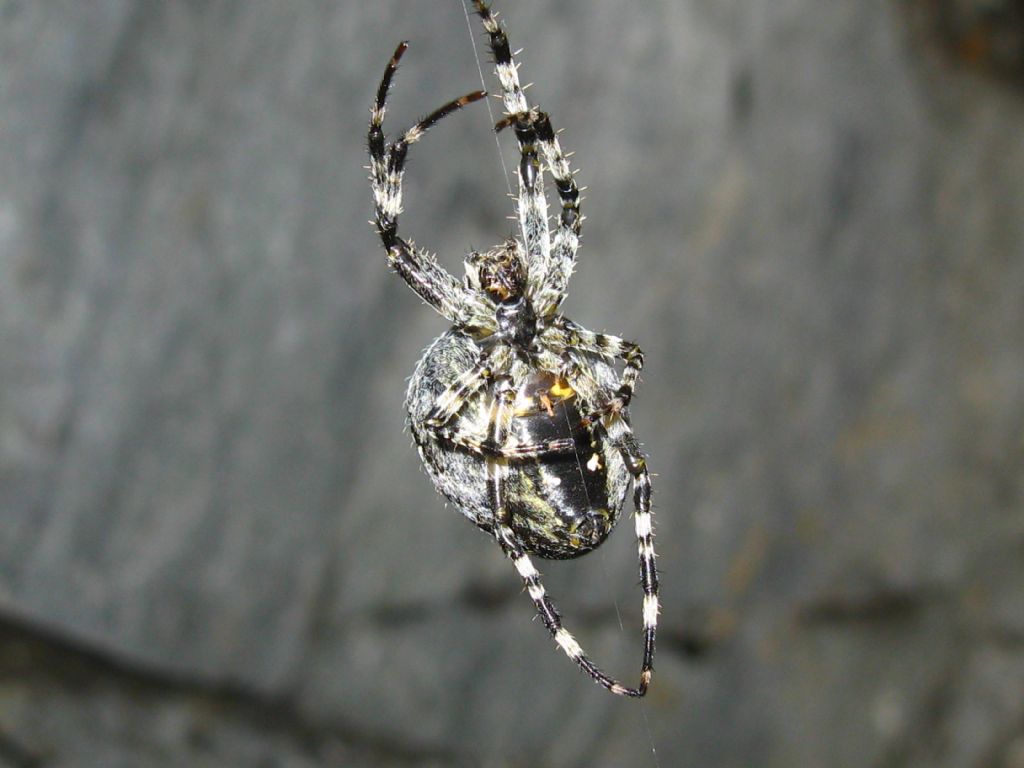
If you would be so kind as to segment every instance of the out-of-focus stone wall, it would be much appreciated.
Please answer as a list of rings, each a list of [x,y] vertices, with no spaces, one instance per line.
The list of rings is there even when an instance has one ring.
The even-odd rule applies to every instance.
[[[609,766],[664,766],[1024,766],[1024,92],[1011,54],[1018,17],[984,15],[990,50],[950,45],[977,11],[972,4],[865,1],[498,2],[533,100],[550,112],[586,186],[584,243],[565,312],[582,324],[640,341],[648,360],[631,415],[654,470],[663,606],[655,682],[643,706],[598,690],[553,647],[499,549],[435,496],[403,431],[402,393],[420,350],[445,326],[388,271],[373,229],[364,155],[367,110],[394,44],[410,39],[387,118],[393,131],[479,83],[464,11],[452,2],[23,2],[0,0],[0,766],[370,765]],[[411,148],[402,230],[460,274],[461,254],[508,236],[512,211],[486,109],[474,104]],[[640,661],[640,598],[630,520],[601,551],[573,563],[540,563],[570,627],[602,666],[631,681]],[[472,31],[488,68],[478,22]]]

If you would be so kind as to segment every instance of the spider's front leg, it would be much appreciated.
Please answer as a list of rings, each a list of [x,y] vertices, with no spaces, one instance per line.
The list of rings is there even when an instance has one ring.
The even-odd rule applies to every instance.
[[[406,42],[402,42],[395,51],[384,72],[371,113],[368,135],[368,146],[370,158],[370,178],[375,204],[375,225],[388,255],[388,262],[410,287],[433,308],[456,325],[488,325],[488,314],[482,302],[436,262],[428,252],[418,249],[398,235],[398,218],[402,211],[402,179],[408,147],[420,139],[424,133],[446,116],[486,95],[481,91],[473,92],[452,101],[436,110],[404,132],[400,138],[390,144],[386,144],[383,127],[387,94],[401,58],[408,46]]]
[[[510,125],[514,128],[521,155],[519,171],[519,217],[529,259],[529,293],[539,316],[553,314],[564,299],[568,281],[574,267],[582,220],[579,208],[580,195],[566,156],[562,151],[547,114],[529,105],[518,79],[518,66],[514,60],[506,33],[484,0],[475,0],[476,9],[488,34],[507,116],[495,125],[497,132]],[[555,181],[562,208],[557,229],[552,239],[550,233],[538,149]]]
[[[523,236],[530,276],[536,271],[545,271],[550,258],[550,243],[546,199],[544,195],[541,164],[538,153],[538,138],[532,124],[514,118],[528,113],[530,108],[518,78],[518,66],[514,61],[509,42],[505,32],[484,0],[474,0],[475,9],[488,35],[490,48],[494,57],[496,73],[501,84],[503,104],[509,117],[499,122],[495,127],[499,132],[503,126],[514,124],[521,157],[518,173],[519,189],[517,204],[520,226]]]
[[[579,209],[580,193],[567,159],[561,149],[547,113],[531,107],[527,112],[510,115],[495,126],[498,131],[509,125],[513,125],[522,147],[525,136],[540,147],[555,184],[562,208],[557,229],[544,258],[530,271],[530,290],[538,316],[552,316],[565,298],[569,279],[574,268],[583,218]]]
[[[530,106],[518,79],[518,66],[514,61],[506,33],[484,0],[474,0],[475,8],[487,32],[503,94],[503,102],[508,115],[494,127],[498,130],[510,125],[514,127],[521,152],[519,209],[520,221],[530,258],[529,273],[529,292],[539,315],[547,316],[555,312],[565,297],[568,281],[574,267],[582,220],[579,208],[579,192],[566,156],[562,151],[547,114]],[[538,152],[539,148],[557,187],[562,209],[554,238],[550,237]]]
[[[609,415],[618,413],[630,403],[644,363],[644,354],[638,345],[612,335],[593,332],[565,318],[558,318],[544,333],[544,340],[555,348],[563,351],[569,349],[600,355],[605,358],[621,360],[624,364],[623,373],[618,387],[612,397],[599,399],[596,408],[584,417],[586,422],[594,423]]]

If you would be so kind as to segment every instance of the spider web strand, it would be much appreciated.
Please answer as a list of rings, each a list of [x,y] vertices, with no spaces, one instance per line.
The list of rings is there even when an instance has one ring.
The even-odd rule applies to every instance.
[[[475,38],[473,34],[473,29],[468,6],[465,0],[461,0],[471,43],[480,79],[482,90],[487,91],[486,84]],[[510,197],[514,195],[509,173],[501,148],[500,141],[496,132],[493,133],[499,158]],[[490,120],[491,127],[496,123],[490,100],[486,99],[486,104]]]

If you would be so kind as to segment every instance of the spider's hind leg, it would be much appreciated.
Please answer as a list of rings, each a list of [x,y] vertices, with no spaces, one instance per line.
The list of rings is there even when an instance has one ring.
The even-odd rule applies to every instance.
[[[653,545],[652,487],[646,459],[640,449],[629,425],[620,417],[615,417],[607,430],[611,443],[620,451],[626,467],[633,479],[635,515],[634,522],[642,589],[644,594],[642,607],[644,647],[639,690],[646,691],[652,675],[659,602],[658,594],[659,586],[655,553]]]
[[[574,637],[562,624],[561,616],[546,592],[540,576],[519,537],[510,526],[510,515],[505,503],[504,486],[509,464],[497,458],[488,458],[486,462],[487,472],[487,490],[490,506],[494,513],[494,534],[505,555],[510,559],[523,581],[528,593],[551,636],[566,655],[597,683],[616,695],[639,697],[645,695],[650,679],[651,661],[653,657],[653,627],[645,642],[645,656],[639,685],[635,688],[626,687],[602,671],[587,655]],[[489,438],[492,443],[502,446],[507,436],[507,429],[515,393],[502,382],[497,389],[492,408]],[[654,574],[653,592],[654,598],[653,614],[657,614],[656,579]],[[645,629],[646,623],[647,601],[645,597]],[[646,489],[649,508],[649,482]],[[653,549],[650,562],[653,568]]]
[[[642,590],[644,595],[642,605],[644,646],[639,687],[634,695],[643,696],[651,680],[659,604],[658,594],[659,586],[653,541],[652,490],[649,468],[627,420],[617,411],[604,418],[594,418],[592,428],[620,453],[633,482],[635,515],[634,519]],[[565,375],[571,387],[577,391],[585,402],[596,403],[601,386],[576,363],[565,365]]]

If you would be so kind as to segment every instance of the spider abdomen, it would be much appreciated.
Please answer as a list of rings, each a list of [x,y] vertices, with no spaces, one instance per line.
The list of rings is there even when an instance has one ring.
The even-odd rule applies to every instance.
[[[573,389],[554,374],[516,363],[511,373],[515,397],[508,437],[508,446],[543,443],[571,438],[574,449],[556,456],[498,460],[506,464],[503,497],[511,528],[522,537],[525,548],[543,558],[568,559],[587,553],[602,543],[617,522],[631,479],[619,452],[583,423],[582,415],[591,409]],[[481,349],[468,334],[451,331],[440,336],[424,353],[410,381],[406,401],[409,423],[426,471],[437,490],[484,531],[494,531],[495,511],[487,490],[487,458],[440,440],[426,422],[438,395],[472,367]],[[485,388],[465,401],[455,422],[458,427],[484,440],[491,429],[492,393]],[[593,374],[605,387],[615,383],[614,367],[597,358],[593,363]]]
[[[518,387],[509,439],[517,444],[541,444],[569,438],[575,450],[559,455],[511,463],[505,487],[505,500],[510,516],[510,525],[531,551],[542,557],[565,559],[585,554],[602,543],[614,526],[619,511],[609,498],[608,475],[609,462],[615,460],[606,449],[605,442],[590,426],[584,424],[577,393],[563,380],[548,372],[536,371]]]

